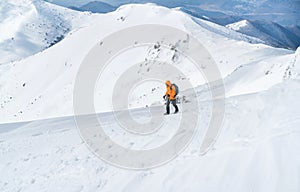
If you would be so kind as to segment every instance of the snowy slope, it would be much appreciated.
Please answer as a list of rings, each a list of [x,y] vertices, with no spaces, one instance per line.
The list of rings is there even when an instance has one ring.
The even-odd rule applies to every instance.
[[[297,33],[297,27],[291,29],[293,30],[289,30],[280,25],[275,23],[261,22],[257,21],[253,22],[245,20],[243,20],[227,25],[228,28],[232,29],[241,33],[244,34],[254,37],[259,37],[259,39],[263,40],[265,43],[275,47],[280,47],[293,49],[297,49],[297,48],[300,44],[300,39],[298,34]]]
[[[300,63],[300,48],[295,51],[275,48],[265,45],[258,39],[244,35],[228,28],[201,19],[193,18],[177,9],[170,9],[149,4],[143,5],[124,5],[110,14],[83,14],[79,12],[72,12],[77,20],[63,40],[45,50],[22,60],[0,66],[0,190],[5,192],[18,191],[158,191],[166,192],[193,191],[250,191],[299,191],[299,169],[300,155],[299,131]],[[225,117],[221,131],[213,148],[204,156],[200,149],[207,126],[210,122],[212,101],[210,93],[204,80],[184,56],[177,55],[172,49],[159,49],[155,46],[151,45],[133,49],[115,58],[103,73],[104,80],[97,85],[95,92],[96,109],[104,120],[104,128],[107,135],[123,146],[129,148],[150,148],[168,141],[176,129],[176,123],[180,120],[177,115],[166,117],[164,126],[156,133],[147,137],[134,135],[120,128],[114,118],[109,100],[109,94],[121,72],[133,63],[153,59],[166,61],[180,68],[187,76],[197,91],[197,99],[200,107],[196,106],[186,109],[181,114],[189,110],[199,114],[201,120],[198,122],[195,135],[185,151],[168,164],[153,169],[134,171],[117,168],[98,159],[87,147],[80,136],[73,116],[65,117],[73,114],[73,96],[74,80],[82,61],[91,48],[105,37],[113,32],[132,26],[149,23],[154,24],[162,24],[178,28],[191,34],[201,42],[209,52],[219,67],[226,88]],[[161,97],[165,89],[162,82],[151,84],[144,84],[132,91],[129,100],[136,119],[145,119],[144,106],[155,104],[159,107],[163,107]],[[171,79],[180,85],[185,81],[170,75]],[[181,94],[185,95],[189,92],[181,86]],[[44,4],[48,10],[53,7],[49,4]],[[141,67],[146,72],[149,67]],[[161,116],[156,111],[153,116]]]
[[[86,23],[70,32],[61,42],[43,52],[18,62],[2,66],[0,70],[5,71],[0,78],[1,109],[0,113],[2,122],[11,121],[20,121],[63,116],[72,114],[72,91],[74,84],[74,80],[79,66],[85,56],[91,47],[106,35],[116,30],[135,25],[145,23],[167,24],[189,32],[201,41],[212,55],[218,64],[223,77],[228,76],[241,66],[255,64],[260,61],[260,65],[274,65],[274,68],[281,68],[276,75],[266,76],[265,73],[259,72],[258,76],[267,81],[271,82],[278,83],[283,76],[285,68],[289,67],[289,60],[293,59],[293,52],[285,50],[276,49],[263,45],[250,44],[240,40],[255,40],[218,25],[202,20],[194,20],[182,12],[152,5],[128,5],[120,8],[115,12],[104,15],[96,15],[85,18],[86,22],[80,21]],[[146,47],[142,54],[130,53],[123,58],[136,58],[136,61],[143,60],[148,57],[148,48]],[[205,83],[199,78],[196,71],[190,70],[188,76],[195,82],[195,86]],[[103,102],[96,106],[97,111],[109,111],[112,107],[100,98]],[[270,82],[267,86],[259,85],[256,90],[263,90],[273,85]],[[241,84],[247,92],[251,92],[250,84]],[[170,56],[162,56],[162,60],[166,59],[171,60]],[[258,77],[250,77],[249,81],[255,81]],[[267,63],[268,60],[276,60],[276,63]],[[182,66],[184,62],[179,60],[178,66]],[[275,59],[281,57],[285,57],[284,61]],[[117,63],[113,70],[120,68]],[[113,86],[109,83],[105,85],[108,88]],[[96,94],[96,101],[97,101],[100,94]],[[39,73],[39,71],[47,71],[47,73]],[[280,80],[273,81],[273,77]],[[143,20],[139,19],[143,14]],[[103,26],[109,26],[104,30]],[[163,88],[157,90],[163,92]]]
[[[300,157],[298,152],[300,148],[299,140],[300,132],[299,110],[300,84],[299,80],[289,80],[264,92],[229,98],[226,102],[226,115],[223,128],[213,149],[203,157],[198,149],[201,143],[201,133],[203,128],[209,120],[208,114],[209,102],[205,101],[201,102],[201,108],[202,119],[198,126],[197,133],[188,148],[178,157],[173,161],[161,167],[140,171],[135,171],[117,168],[106,163],[97,158],[86,146],[79,136],[73,117],[44,120],[18,124],[0,125],[0,151],[1,159],[0,190],[4,192],[19,191],[80,191],[84,192],[95,191],[126,191],[130,192],[141,191],[156,191],[167,192],[196,191],[202,190],[214,192],[223,191],[243,191],[247,192],[254,191],[260,192],[267,191],[284,191],[295,192],[299,191],[299,168]],[[160,132],[147,139],[143,137],[132,141],[129,132],[123,135],[118,132],[114,121],[113,114],[102,115],[106,120],[105,131],[114,140],[120,142],[127,147],[146,147],[145,143],[155,144],[165,141],[169,138],[171,127],[167,127]],[[169,124],[177,118],[172,116],[167,123]]]
[[[67,9],[51,4],[40,1],[23,0],[19,1],[11,1],[5,0],[0,2],[0,18],[1,22],[0,29],[1,33],[0,42],[0,64],[18,60],[39,52],[53,45],[63,39],[66,34],[71,30],[78,21],[74,22],[77,19],[75,18],[85,14],[79,14]]]
[[[127,3],[147,3],[149,2],[164,6],[171,8],[179,7],[182,11],[195,17],[211,21],[224,26],[244,20],[246,20],[252,23],[253,27],[244,28],[238,32],[258,38],[264,41],[269,45],[277,47],[287,48],[295,50],[300,44],[300,37],[295,30],[290,30],[291,27],[296,28],[300,26],[300,15],[299,11],[300,5],[299,1],[292,0],[284,1],[273,0],[255,1],[231,0],[224,1],[222,0],[217,0],[212,2],[209,0],[196,1],[190,0],[191,1],[171,0],[129,0],[120,0],[112,1],[110,0],[105,2],[117,7]],[[102,13],[113,9],[107,9],[108,5],[100,1],[95,2],[91,0],[85,1],[79,1],[73,2],[65,0],[50,0],[50,1],[67,7],[74,4],[78,7],[87,5],[87,8],[79,9],[80,10],[84,10]]]
[[[212,2],[211,0],[200,0],[202,1],[188,0],[183,1],[181,0],[104,0],[98,1],[99,2],[107,3],[113,6],[118,7],[118,6],[130,3],[155,3],[155,4],[171,8],[180,7],[185,11],[187,11],[197,15],[201,17],[201,14],[210,17],[216,21],[223,22],[230,18],[241,18],[253,21],[257,20],[262,21],[274,22],[284,26],[296,25],[300,26],[299,13],[299,9],[300,5],[299,1],[295,0],[261,0],[263,1],[251,0],[247,1],[243,0],[216,0]],[[45,0],[65,7],[72,6],[79,7],[96,0],[47,0]],[[222,23],[223,26],[230,23]]]
[[[295,50],[300,44],[300,38],[299,33],[297,29],[299,24],[296,22],[299,20],[300,16],[295,16],[295,18],[291,18],[291,23],[289,24],[283,22],[279,22],[272,18],[268,18],[268,19],[263,16],[257,18],[253,16],[253,19],[251,16],[257,14],[253,13],[247,15],[239,14],[235,12],[230,14],[217,11],[213,10],[202,9],[198,7],[182,7],[181,10],[195,17],[204,19],[221,25],[226,26],[243,34],[258,38],[265,42],[267,44],[272,46],[277,47],[287,48]]]

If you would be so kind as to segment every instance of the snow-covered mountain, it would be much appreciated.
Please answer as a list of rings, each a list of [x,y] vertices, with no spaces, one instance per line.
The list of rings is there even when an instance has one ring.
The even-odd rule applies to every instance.
[[[297,48],[300,44],[300,37],[298,33],[298,27],[292,28],[290,30],[278,24],[274,23],[270,23],[258,21],[253,22],[245,20],[243,20],[227,25],[228,28],[232,29],[241,33],[244,34],[255,37],[259,37],[259,39],[263,40],[265,43],[275,47],[280,47],[293,49],[297,49]]]
[[[106,0],[98,1],[96,2],[104,2],[116,7],[126,4],[131,3],[153,3],[171,8],[180,7],[197,14],[197,12],[207,11],[207,14],[214,12],[216,17],[221,14],[234,17],[241,17],[241,18],[253,21],[257,20],[264,21],[272,21],[281,25],[285,26],[296,25],[300,25],[298,8],[299,9],[300,5],[299,1],[295,0],[261,0],[263,1],[251,0],[247,1],[243,0],[227,0],[229,1],[217,0],[213,1],[207,0],[188,0],[184,1],[178,0]],[[79,7],[96,0],[79,0],[75,1],[69,0],[47,0],[47,1],[63,6],[74,6]]]
[[[102,13],[105,13],[115,9],[110,4],[114,5],[116,7],[128,3],[145,3],[150,2],[171,8],[180,7],[181,10],[195,17],[211,21],[224,26],[246,20],[255,26],[253,28],[249,27],[239,31],[245,34],[259,38],[269,45],[278,47],[287,48],[295,50],[300,44],[300,37],[298,33],[290,28],[300,27],[300,14],[298,10],[300,7],[299,1],[290,0],[286,1],[275,1],[271,0],[255,1],[231,0],[227,1],[219,0],[212,2],[210,0],[196,1],[192,0],[188,1],[170,0],[163,1],[159,0],[140,0],[130,1],[126,0],[122,1],[118,0],[114,1],[109,0],[107,4],[100,1],[75,1],[83,8],[76,8],[79,10],[83,10]],[[75,2],[51,0],[53,2],[64,6],[74,4]],[[256,31],[254,28],[258,29],[260,31]]]
[[[69,8],[80,11],[89,11],[95,13],[106,13],[114,11],[117,8],[107,3],[105,3],[97,1],[93,1],[79,7],[74,6],[70,6]]]
[[[72,115],[72,92],[76,73],[80,64],[89,50],[100,39],[107,34],[120,29],[138,24],[149,23],[166,24],[177,27],[180,29],[189,31],[203,42],[218,64],[223,77],[232,76],[241,66],[256,65],[261,65],[253,72],[262,71],[258,74],[261,79],[272,83],[269,85],[262,83],[256,88],[248,88],[255,86],[248,83],[239,85],[248,93],[265,89],[281,81],[287,68],[289,68],[294,57],[293,52],[286,50],[275,49],[264,45],[249,44],[248,42],[256,43],[261,43],[261,41],[241,34],[221,26],[211,23],[207,21],[193,18],[177,10],[170,10],[152,5],[127,5],[120,8],[115,12],[104,15],[93,15],[82,17],[78,21],[82,24],[68,33],[63,41],[36,55],[26,58],[19,62],[10,63],[2,66],[0,70],[3,71],[0,79],[1,85],[1,97],[0,104],[2,109],[0,112],[2,122],[9,121],[29,120],[70,115]],[[97,104],[97,111],[108,111],[112,108],[105,102]],[[279,71],[274,75],[266,76],[265,72],[273,70]],[[148,57],[146,53],[140,55],[139,59],[143,60]],[[249,73],[249,78],[256,81],[258,77]],[[41,73],[37,76],[37,71],[45,71],[46,69],[47,73]],[[103,85],[108,88],[113,87],[111,84]],[[237,94],[241,94],[239,90],[235,91],[231,91]],[[140,20],[140,15],[144,15],[143,20]],[[269,62],[275,59],[277,63]],[[104,101],[100,98],[95,101]],[[192,77],[198,75],[188,74]],[[231,49],[231,55],[227,52]],[[201,84],[198,79],[197,85]],[[168,57],[164,59],[171,60]]]
[[[6,10],[13,10],[26,5],[34,6],[36,10],[45,9],[43,13],[51,11],[47,18],[55,24],[57,17],[51,12],[59,10],[59,15],[69,27],[67,31],[63,31],[64,37],[54,45],[37,53],[18,61],[10,62],[0,65],[0,190],[5,192],[18,191],[199,191],[299,191],[299,170],[300,154],[299,130],[300,62],[300,48],[295,51],[268,46],[260,39],[236,32],[249,26],[247,20],[224,27],[210,21],[190,16],[177,8],[171,9],[150,4],[130,4],[119,7],[116,11],[105,14],[95,14],[78,12],[59,7],[42,1],[22,0],[22,4],[16,3]],[[175,51],[177,45],[171,49],[161,47],[156,44],[136,47],[114,58],[102,74],[104,79],[95,88],[94,101],[99,117],[104,119],[104,130],[110,138],[126,148],[134,149],[154,147],[168,141],[175,131],[180,115],[192,110],[200,116],[195,135],[188,146],[177,158],[165,165],[152,169],[136,171],[117,168],[99,159],[88,148],[78,132],[73,116],[73,92],[76,75],[82,62],[91,49],[105,37],[122,29],[143,24],[160,24],[170,26],[185,31],[202,43],[218,66],[225,85],[225,114],[222,127],[211,150],[204,155],[200,149],[207,127],[211,120],[212,97],[203,77],[193,68],[193,64]],[[180,114],[166,117],[164,126],[157,132],[147,137],[134,135],[120,128],[114,117],[111,104],[112,89],[122,73],[134,63],[154,60],[169,62],[184,72],[188,79],[165,75],[180,86],[181,93],[184,97],[189,92],[182,85],[188,80],[195,87],[199,104],[184,110]],[[153,105],[164,108],[161,98],[165,90],[162,82],[151,84],[143,84],[130,92],[129,103],[137,119],[145,119],[145,106]],[[155,67],[151,65],[141,65],[140,70],[146,73]],[[129,89],[130,85],[124,85],[123,89]],[[153,117],[162,115],[154,112]],[[59,31],[66,25],[60,25]],[[87,119],[86,126],[91,123]],[[9,33],[13,28],[7,28]]]
[[[0,29],[1,33],[0,42],[0,64],[18,60],[29,56],[39,52],[55,44],[64,38],[64,37],[69,31],[73,29],[73,25],[77,25],[78,22],[72,23],[72,21],[84,14],[79,14],[65,8],[59,6],[47,4],[41,1],[30,1],[26,0],[16,1],[11,1],[5,0],[0,2],[0,18],[1,22]]]

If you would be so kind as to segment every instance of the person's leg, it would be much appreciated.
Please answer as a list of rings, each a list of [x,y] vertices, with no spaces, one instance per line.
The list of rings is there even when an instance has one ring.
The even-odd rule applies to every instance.
[[[166,106],[166,114],[169,114],[170,112],[170,101],[171,100],[167,99]]]
[[[178,107],[176,103],[176,100],[172,100],[172,105],[174,106],[175,110],[174,114],[175,112],[176,114],[179,110]]]

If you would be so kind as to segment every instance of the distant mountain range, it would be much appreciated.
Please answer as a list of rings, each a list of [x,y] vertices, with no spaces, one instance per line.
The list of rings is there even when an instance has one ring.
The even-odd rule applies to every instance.
[[[74,10],[83,11],[89,11],[95,13],[105,13],[114,11],[117,8],[107,3],[97,1],[93,1],[79,7],[73,6],[68,7]]]
[[[180,10],[192,16],[213,22],[223,26],[226,26],[238,32],[260,39],[269,45],[277,47],[295,50],[296,48],[300,46],[300,14],[298,10],[300,9],[300,1],[286,0],[270,0],[256,1],[252,0],[248,1],[238,0],[232,0],[228,1],[218,0],[212,2],[208,0],[197,1],[191,0],[184,1],[178,0],[115,0],[107,2],[93,1],[77,6],[69,6],[69,8],[80,11],[89,11],[95,13],[105,13],[113,11],[119,6],[128,3],[149,3],[149,2],[171,8],[180,7]],[[233,26],[239,26],[243,25],[237,29]],[[57,0],[48,0],[54,2]]]

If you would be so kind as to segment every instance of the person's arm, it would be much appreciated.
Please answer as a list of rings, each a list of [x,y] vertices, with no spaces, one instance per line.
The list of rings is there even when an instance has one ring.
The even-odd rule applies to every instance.
[[[164,96],[163,97],[165,100],[165,97],[170,97],[170,90],[168,88]]]

